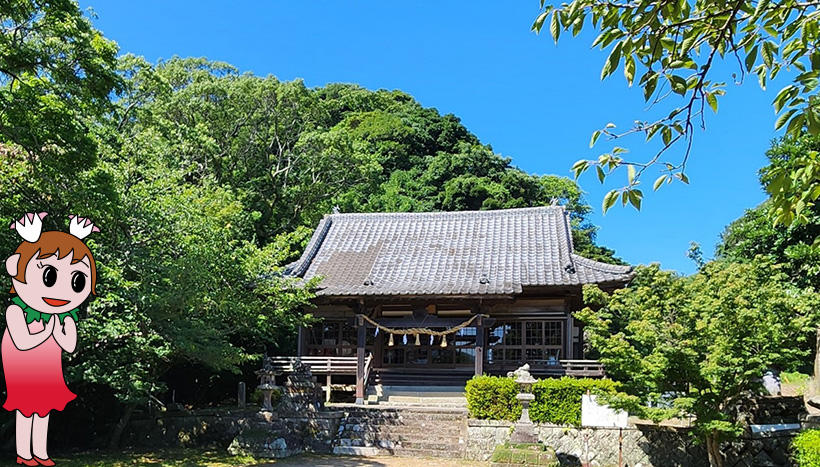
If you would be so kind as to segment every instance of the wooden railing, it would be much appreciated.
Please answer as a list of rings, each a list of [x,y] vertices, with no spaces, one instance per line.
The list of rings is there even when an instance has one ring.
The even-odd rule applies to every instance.
[[[275,370],[285,373],[292,371],[293,362],[299,360],[310,368],[313,375],[357,375],[357,357],[310,356],[292,357],[273,357],[272,362]],[[557,361],[539,360],[529,362],[533,373],[537,375],[562,375],[578,377],[603,377],[605,373],[603,365],[598,360],[563,360]],[[369,352],[365,359],[364,380],[366,386],[373,366],[373,357]],[[491,364],[486,368],[499,372],[515,370],[519,365],[507,364]]]
[[[605,375],[603,364],[596,360],[535,360],[526,362],[531,366],[531,373],[536,376],[560,376],[583,377],[604,377]],[[489,372],[495,374],[505,374],[509,371],[513,371],[521,365],[520,363],[504,363],[495,363],[487,365]]]
[[[560,362],[567,376],[586,377],[601,377],[605,376],[604,367],[602,363],[596,360],[561,360]]]
[[[272,363],[275,370],[285,373],[293,371],[293,363],[299,361],[309,367],[312,374],[345,374],[356,375],[357,365],[357,357],[349,357],[307,356],[295,357],[272,357]]]

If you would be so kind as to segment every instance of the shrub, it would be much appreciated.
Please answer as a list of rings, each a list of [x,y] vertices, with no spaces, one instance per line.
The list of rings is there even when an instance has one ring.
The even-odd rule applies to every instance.
[[[522,408],[519,402],[514,397],[519,391],[519,387],[511,378],[491,376],[475,376],[467,382],[465,389],[468,410],[470,417],[480,419],[516,421],[520,416]]]
[[[547,423],[579,426],[581,422],[581,408],[582,396],[588,391],[594,394],[614,394],[617,387],[616,383],[608,379],[599,379],[562,377],[562,378],[550,378],[539,380],[533,387],[535,399],[530,406],[529,414],[532,421],[536,423]]]
[[[581,421],[581,398],[588,390],[594,394],[612,394],[616,393],[617,383],[607,379],[580,379],[565,377],[558,379],[549,378],[540,380],[532,387],[536,399],[531,403],[529,413],[532,421],[536,423],[547,423],[579,426]],[[469,414],[471,418],[514,421],[520,418],[522,407],[515,397],[519,392],[519,387],[511,377],[479,376],[469,380],[465,389]]]
[[[554,449],[538,443],[530,444],[514,444],[506,443],[496,447],[491,455],[490,462],[494,464],[531,466],[558,467],[561,465],[557,457]]]
[[[796,436],[792,442],[792,446],[794,453],[794,459],[797,465],[801,467],[820,467],[820,429],[814,429],[801,432]]]

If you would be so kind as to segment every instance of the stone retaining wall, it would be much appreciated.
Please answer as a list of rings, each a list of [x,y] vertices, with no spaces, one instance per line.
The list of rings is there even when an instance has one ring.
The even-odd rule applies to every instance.
[[[323,411],[287,416],[277,413],[234,410],[162,417],[151,421],[133,421],[123,441],[130,445],[154,448],[164,446],[211,446],[238,454],[244,453],[266,458],[280,458],[304,452],[330,453],[343,435],[342,428],[357,411]],[[535,431],[539,441],[553,448],[564,465],[616,466],[621,454],[624,466],[637,467],[708,467],[704,446],[695,443],[688,430],[648,426],[628,427],[620,431],[616,428],[580,428],[550,425],[536,425]],[[793,433],[774,433],[763,436],[747,436],[722,446],[727,466],[791,466],[788,452]],[[468,419],[465,450],[453,449],[451,454],[462,455],[471,460],[488,460],[496,445],[509,441],[512,428],[511,422]],[[378,430],[376,425],[360,429]],[[356,423],[370,423],[357,419]]]
[[[583,428],[549,425],[537,425],[535,429],[539,441],[554,448],[562,465],[618,466],[620,454],[624,466],[659,467],[708,467],[708,461],[704,446],[695,443],[688,430],[649,426],[630,427],[620,430],[616,428]],[[746,437],[731,443],[724,443],[723,449],[727,466],[770,466],[791,465],[788,450],[793,434],[781,434],[762,437]],[[496,445],[509,441],[512,428],[511,422],[469,419],[468,424],[468,435],[467,458],[474,460],[488,460]]]
[[[240,432],[240,419],[253,416],[256,410],[238,410],[222,409],[220,410],[205,410],[193,412],[186,412],[168,413],[161,416],[149,419],[133,419],[123,434],[122,443],[127,446],[146,448],[202,446],[225,447]]]
[[[329,411],[306,414],[301,417],[282,417],[266,412],[261,412],[240,422],[241,428],[238,435],[231,441],[227,451],[234,455],[250,455],[260,458],[282,458],[306,452],[317,453],[330,453],[332,449],[332,443],[338,432],[343,413]]]
[[[154,449],[160,447],[209,447],[228,450],[235,454],[246,454],[268,458],[280,458],[304,452],[330,453],[332,449],[331,443],[339,431],[339,425],[344,413],[328,411],[313,412],[298,416],[285,416],[277,413],[253,411],[225,410],[221,414],[209,413],[197,413],[169,415],[150,420],[136,420],[131,423],[123,438],[123,443],[128,446]]]

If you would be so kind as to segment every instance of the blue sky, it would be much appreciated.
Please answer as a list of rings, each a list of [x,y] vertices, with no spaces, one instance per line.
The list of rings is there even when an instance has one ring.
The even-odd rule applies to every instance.
[[[581,158],[593,158],[615,145],[628,147],[634,159],[648,158],[655,146],[645,144],[640,137],[615,143],[600,141],[593,150],[587,147],[591,133],[611,121],[625,129],[636,119],[650,119],[639,88],[628,88],[620,70],[603,83],[598,78],[607,53],[590,47],[594,33],[563,37],[557,47],[547,35],[538,36],[528,30],[538,12],[538,1],[402,2],[368,1],[330,2],[269,1],[143,1],[81,0],[81,5],[97,12],[96,26],[120,45],[121,52],[141,55],[152,61],[173,56],[200,56],[231,63],[243,71],[275,76],[282,80],[303,79],[309,87],[334,82],[354,82],[371,89],[399,89],[412,95],[425,106],[459,116],[468,129],[516,165],[530,173],[568,175],[572,163]],[[765,151],[776,134],[771,101],[783,82],[761,91],[754,76],[735,86],[731,74],[735,70],[731,62],[718,64],[711,79],[727,82],[727,94],[721,101],[718,115],[707,114],[707,130],[697,132],[688,170],[690,185],[672,184],[652,194],[651,185],[657,174],[651,174],[644,182],[645,201],[641,212],[618,206],[601,216],[601,198],[607,190],[623,186],[625,173],[602,186],[591,172],[579,181],[594,211],[591,220],[600,227],[598,241],[634,265],[659,262],[666,268],[690,274],[695,267],[685,255],[690,241],[699,242],[710,258],[724,226],[765,199],[757,180],[757,170],[766,164]]]

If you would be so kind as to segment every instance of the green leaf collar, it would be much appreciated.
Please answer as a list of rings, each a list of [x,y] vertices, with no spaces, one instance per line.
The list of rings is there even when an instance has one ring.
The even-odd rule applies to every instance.
[[[44,324],[48,324],[52,314],[48,313],[42,313],[30,307],[18,296],[14,296],[11,301],[20,307],[24,311],[26,319],[26,323],[29,324],[35,321],[43,320]],[[78,320],[77,310],[76,308],[69,311],[57,314],[56,315],[58,318],[61,325],[64,324],[64,321],[67,316],[71,316],[76,323]]]

